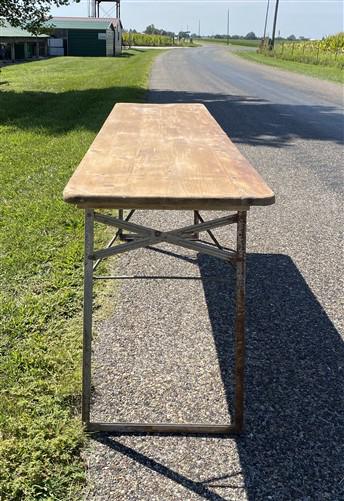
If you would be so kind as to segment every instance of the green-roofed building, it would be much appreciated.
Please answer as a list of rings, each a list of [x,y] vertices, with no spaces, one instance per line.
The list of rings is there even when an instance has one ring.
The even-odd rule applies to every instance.
[[[122,25],[120,19],[102,18],[60,17],[54,17],[46,23],[51,32],[51,36],[49,40],[49,55],[88,56],[115,56],[120,54],[122,49]]]
[[[48,35],[34,35],[20,28],[12,27],[9,23],[2,19],[0,19],[0,61],[10,61],[30,59],[41,57],[46,57],[48,53]]]

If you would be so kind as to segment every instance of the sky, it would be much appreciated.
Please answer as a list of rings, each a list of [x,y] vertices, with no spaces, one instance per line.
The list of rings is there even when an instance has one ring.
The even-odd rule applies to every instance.
[[[142,32],[150,23],[168,31],[178,32],[188,30],[197,34],[200,25],[201,35],[213,35],[219,33],[224,34],[227,30],[227,14],[228,8],[230,15],[230,34],[245,35],[252,30],[257,36],[261,36],[263,32],[268,0],[138,0],[121,0],[121,18],[125,29],[135,29]],[[344,2],[337,0],[280,0],[278,13],[277,30],[283,38],[292,34],[309,38],[318,38],[344,30]],[[88,0],[81,0],[80,4],[72,2],[68,7],[52,8],[51,14],[57,16],[88,16]],[[114,3],[104,1],[101,5],[100,17],[114,17]],[[275,4],[275,0],[270,0],[267,32],[271,34]]]

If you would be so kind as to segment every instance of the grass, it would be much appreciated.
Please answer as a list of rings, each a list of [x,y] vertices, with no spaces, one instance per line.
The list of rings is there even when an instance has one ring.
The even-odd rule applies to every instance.
[[[244,51],[235,53],[239,56],[251,61],[264,64],[286,70],[306,75],[325,80],[344,83],[344,71],[338,67],[317,65],[286,60],[284,60],[249,51]]]
[[[230,39],[229,42],[230,45],[234,45],[252,47],[258,47],[261,41],[262,40],[256,40],[236,39]],[[214,38],[202,38],[201,41],[204,42],[214,43],[223,44],[227,44],[227,40],[226,38],[222,39]]]
[[[0,180],[1,187],[0,242],[1,310],[0,425],[0,499],[53,500],[79,499],[84,480],[84,467],[79,454],[85,438],[79,419],[80,389],[81,333],[83,212],[62,202],[62,189],[116,101],[143,101],[145,94],[150,66],[157,51],[131,52],[125,58],[58,58],[5,67],[0,74]]]

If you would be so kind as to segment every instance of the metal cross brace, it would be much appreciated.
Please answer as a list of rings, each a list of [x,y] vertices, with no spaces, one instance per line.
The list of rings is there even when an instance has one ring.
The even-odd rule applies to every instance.
[[[94,260],[102,259],[110,256],[149,246],[163,242],[167,242],[174,245],[186,248],[226,260],[237,260],[237,253],[212,247],[200,242],[191,241],[190,238],[195,232],[199,233],[231,224],[237,223],[238,219],[237,214],[227,216],[165,232],[160,231],[117,218],[99,213],[94,213],[94,217],[95,221],[122,229],[128,230],[135,236],[135,240],[115,247],[109,247],[95,251],[91,257]]]

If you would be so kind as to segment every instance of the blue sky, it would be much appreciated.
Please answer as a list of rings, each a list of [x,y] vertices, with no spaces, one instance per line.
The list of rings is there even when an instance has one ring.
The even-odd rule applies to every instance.
[[[244,35],[250,31],[254,31],[259,37],[263,32],[267,0],[170,0],[121,0],[121,17],[125,29],[134,28],[139,31],[143,31],[146,26],[153,23],[157,27],[176,32],[188,29],[197,34],[199,20],[201,24],[201,34],[207,34],[226,33],[227,19],[227,8],[230,12],[230,33]],[[311,38],[317,38],[344,30],[343,23],[343,1],[335,0],[280,0],[277,30],[284,36],[292,34],[305,36]],[[52,15],[67,16],[88,16],[88,0],[83,0],[79,4],[73,3],[68,7],[56,8],[51,10]],[[113,17],[114,13],[113,4],[104,2],[101,6],[101,17]],[[270,12],[268,24],[268,31],[271,35],[275,0],[270,0]]]

